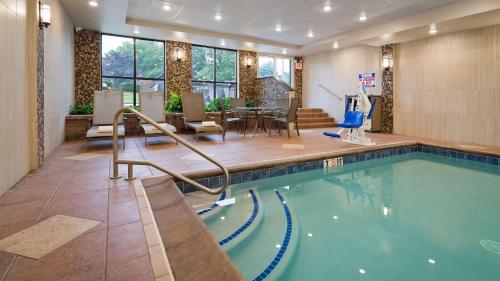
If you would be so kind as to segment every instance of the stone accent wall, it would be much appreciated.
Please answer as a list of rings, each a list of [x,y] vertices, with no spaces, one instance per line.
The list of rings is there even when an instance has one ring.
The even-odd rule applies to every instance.
[[[295,69],[295,64],[293,65],[292,65],[294,72],[294,77],[295,75],[294,82],[295,94],[299,101],[299,107],[302,107],[302,92],[303,80],[302,75],[303,69]],[[303,66],[303,57],[295,57],[294,60],[295,63],[301,63]]]
[[[75,33],[74,55],[75,63],[74,83],[75,89],[75,104],[84,104],[93,102],[93,94],[94,90],[101,90],[101,60],[100,51],[101,37],[100,32],[89,30],[81,30]]]
[[[45,141],[44,130],[45,111],[44,100],[45,99],[44,92],[44,33],[43,29],[38,29],[37,38],[37,139],[37,158],[39,168],[43,164],[45,156],[45,146],[44,139]]]
[[[257,53],[252,51],[238,50],[239,58],[239,97],[244,98],[248,101],[258,103],[259,99],[258,99],[256,86],[257,70]],[[247,66],[247,61],[248,57],[252,62],[251,66]]]
[[[272,107],[276,105],[276,98],[284,98],[288,97],[289,91],[293,89],[286,84],[286,83],[279,80],[274,77],[266,77],[262,78],[257,78],[257,87],[258,99],[256,104],[261,105],[267,107]]]
[[[382,133],[393,133],[393,67],[383,68],[382,79]],[[382,54],[383,59],[389,59],[393,62],[394,56],[394,44],[381,46]]]
[[[185,92],[191,92],[192,84],[192,63],[191,44],[187,43],[172,41],[166,41],[166,87],[167,93],[172,91],[181,94]],[[183,57],[181,61],[177,61],[177,51],[183,52]]]

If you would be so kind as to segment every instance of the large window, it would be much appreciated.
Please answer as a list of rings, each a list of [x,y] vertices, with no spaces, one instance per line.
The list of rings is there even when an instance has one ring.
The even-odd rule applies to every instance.
[[[138,93],[143,92],[163,92],[165,80],[164,45],[164,41],[158,41],[103,34],[102,37],[102,90],[124,91],[124,105],[129,106],[138,106]]]
[[[259,56],[258,60],[259,70],[259,77],[269,77],[273,76],[278,78],[283,81],[289,85],[291,85],[291,59],[287,58],[276,57],[268,56]]]
[[[202,92],[205,98],[205,102],[209,102],[215,98],[233,97],[237,97],[237,74],[236,70],[237,62],[237,52],[234,50],[221,49],[202,46],[198,46],[192,45],[192,69],[193,79],[192,88],[193,92]]]

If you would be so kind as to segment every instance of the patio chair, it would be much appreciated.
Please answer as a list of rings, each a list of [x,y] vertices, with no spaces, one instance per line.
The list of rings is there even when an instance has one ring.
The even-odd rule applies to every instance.
[[[176,132],[176,128],[170,124],[166,123],[166,116],[164,102],[164,96],[163,92],[155,92],[149,93],[145,92],[141,92],[139,97],[141,112],[159,124],[163,128],[175,133]],[[149,137],[158,136],[162,136],[166,134],[156,128],[152,125],[141,120],[141,127],[144,134],[145,140],[145,146],[147,147],[148,144],[147,139],[149,135]],[[178,144],[178,141],[175,142]]]
[[[231,98],[231,110],[227,111],[224,107],[224,103],[222,101],[220,105],[221,119],[221,124],[224,129],[223,135],[225,140],[225,135],[229,125],[234,124],[238,124],[238,130],[243,132],[244,138],[246,135],[246,123],[245,125],[246,120],[243,113],[238,112],[238,107],[245,107],[245,100],[242,98]]]
[[[225,142],[224,127],[214,123],[209,125],[205,125],[204,121],[207,121],[207,115],[205,111],[203,95],[201,94],[186,93],[181,95],[184,123],[186,128],[195,130],[197,142],[199,139],[199,135],[204,134],[220,134]]]
[[[295,127],[298,136],[300,136],[297,120],[297,114],[298,106],[299,104],[298,99],[295,98],[290,100],[290,106],[287,112],[285,117],[282,117],[271,119],[270,120],[269,137],[271,137],[271,132],[273,128],[273,125],[276,124],[279,129],[280,135],[281,133],[281,129],[285,128],[287,129],[288,137],[289,139],[291,137],[290,132],[290,124],[293,123]]]
[[[123,92],[101,91],[94,91],[93,104],[93,110],[92,125],[86,134],[86,146],[88,150],[88,140],[113,139],[113,124],[114,114],[123,107]],[[123,145],[125,148],[125,130],[123,125],[123,113],[120,117],[118,124],[118,138],[123,139]]]

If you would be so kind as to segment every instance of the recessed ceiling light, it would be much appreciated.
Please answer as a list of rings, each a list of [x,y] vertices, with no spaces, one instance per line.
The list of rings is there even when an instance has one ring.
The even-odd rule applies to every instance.
[[[222,20],[222,16],[220,14],[216,14],[214,17],[215,20],[217,21],[221,21]]]
[[[168,11],[172,10],[171,9],[171,7],[168,3],[164,3],[163,8],[163,10]]]
[[[312,30],[310,30],[307,35],[307,36],[311,38],[314,37],[314,34]]]
[[[283,49],[282,54],[287,54],[287,50],[285,49]]]
[[[97,7],[98,6],[98,2],[95,0],[92,0],[88,1],[88,4],[92,7]]]
[[[221,46],[225,46],[226,44],[225,40],[221,40],[220,43]]]
[[[333,44],[333,48],[336,49],[340,48],[339,47],[338,43],[336,40]],[[335,218],[337,216],[334,216],[334,220]]]
[[[325,5],[323,8],[323,11],[326,12],[330,12],[332,9],[333,8],[329,5]]]
[[[359,21],[363,22],[367,20],[367,17],[365,13],[362,13],[359,18]]]
[[[429,32],[431,34],[436,34],[437,33],[437,29],[430,29]]]
[[[140,33],[138,29],[134,29],[133,33],[136,34],[136,35]]]
[[[277,32],[281,32],[282,30],[282,26],[280,25],[276,25],[275,30]]]

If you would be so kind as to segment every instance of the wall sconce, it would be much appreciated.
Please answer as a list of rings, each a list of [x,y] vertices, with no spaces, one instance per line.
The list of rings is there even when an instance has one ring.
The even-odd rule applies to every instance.
[[[42,4],[40,0],[39,3],[39,28],[42,29],[46,28],[50,25],[51,19],[51,9],[49,5],[47,4]]]
[[[393,60],[391,58],[385,57],[383,59],[383,67],[387,70],[391,69],[393,65]]]
[[[178,62],[182,61],[182,60],[184,57],[184,53],[182,49],[178,48],[176,50],[176,61]]]
[[[246,67],[249,68],[251,67],[252,63],[252,59],[248,57],[246,59]]]

